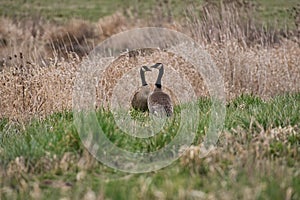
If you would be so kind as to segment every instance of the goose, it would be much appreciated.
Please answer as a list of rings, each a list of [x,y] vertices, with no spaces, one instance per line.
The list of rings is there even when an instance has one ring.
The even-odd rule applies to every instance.
[[[156,64],[150,67],[151,68],[155,68],[159,70],[159,73],[155,84],[155,88],[153,92],[149,95],[148,100],[148,106],[149,112],[155,115],[156,116],[160,116],[161,118],[164,114],[165,115],[168,117],[172,116],[173,112],[173,107],[171,99],[169,95],[162,91],[161,79],[162,79],[164,71],[164,67],[162,63],[156,63]]]
[[[139,110],[144,112],[148,110],[148,108],[147,99],[151,91],[150,92],[150,88],[146,81],[145,76],[145,72],[148,71],[152,71],[151,69],[146,66],[142,66],[140,69],[140,74],[142,85],[142,86],[134,95],[131,103],[132,107],[136,110]]]

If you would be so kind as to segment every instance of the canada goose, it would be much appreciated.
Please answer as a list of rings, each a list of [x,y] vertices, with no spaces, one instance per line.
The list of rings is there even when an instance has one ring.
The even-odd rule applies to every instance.
[[[146,66],[142,66],[140,70],[141,82],[142,82],[142,86],[134,95],[131,104],[134,109],[139,110],[144,112],[148,110],[148,108],[147,99],[150,93],[150,88],[146,81],[145,76],[145,72],[148,71],[152,71]]]
[[[148,100],[148,106],[149,112],[157,116],[161,116],[165,115],[168,117],[170,117],[173,113],[173,107],[172,102],[170,96],[162,91],[162,89],[161,80],[164,72],[164,68],[162,63],[157,63],[154,65],[150,67],[153,68],[159,69],[159,73],[155,84],[155,88],[153,92],[149,95]]]

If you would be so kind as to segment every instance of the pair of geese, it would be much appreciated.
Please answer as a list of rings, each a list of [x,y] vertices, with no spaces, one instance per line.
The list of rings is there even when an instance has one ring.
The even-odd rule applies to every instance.
[[[150,67],[146,66],[142,66],[140,70],[140,74],[141,78],[142,86],[139,91],[136,92],[133,98],[131,103],[133,108],[144,112],[148,110],[149,110],[150,113],[156,115],[154,116],[161,117],[165,116],[169,117],[172,116],[173,112],[173,107],[171,99],[169,95],[162,91],[161,79],[162,79],[164,71],[164,67],[162,63],[156,63],[156,64]],[[145,76],[145,72],[149,71],[153,71],[149,68],[155,68],[159,70],[159,73],[155,84],[155,88],[153,92],[151,92],[150,88],[146,81]]]

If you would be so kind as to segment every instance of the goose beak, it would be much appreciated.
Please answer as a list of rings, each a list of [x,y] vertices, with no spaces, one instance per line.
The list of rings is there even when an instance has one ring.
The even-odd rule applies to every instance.
[[[163,63],[157,63],[152,66],[149,68],[158,68],[163,65],[161,64]]]

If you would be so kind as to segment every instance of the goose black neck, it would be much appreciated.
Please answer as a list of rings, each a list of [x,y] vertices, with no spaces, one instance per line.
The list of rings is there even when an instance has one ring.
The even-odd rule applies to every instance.
[[[145,72],[141,67],[140,72],[141,79],[142,85],[143,86],[144,86],[148,85],[145,79]]]
[[[161,88],[161,80],[164,73],[164,69],[162,65],[160,69],[159,68],[159,73],[155,84],[157,88]]]

